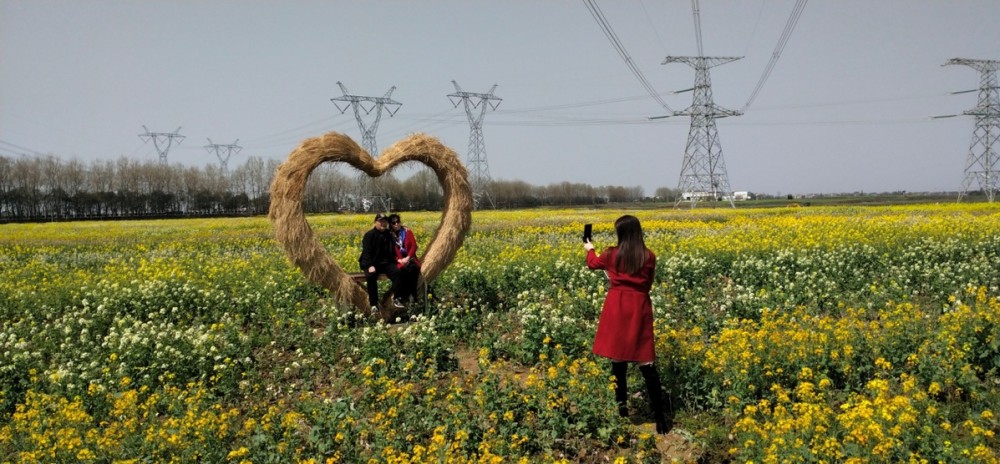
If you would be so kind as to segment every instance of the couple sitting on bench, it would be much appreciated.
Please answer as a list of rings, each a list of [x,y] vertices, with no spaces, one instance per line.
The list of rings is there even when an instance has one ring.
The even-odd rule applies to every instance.
[[[378,282],[379,276],[384,274],[392,283],[392,312],[405,308],[407,303],[417,297],[417,286],[420,276],[420,263],[416,256],[417,248],[416,240],[411,231],[403,226],[399,214],[386,216],[380,213],[375,216],[374,228],[365,233],[362,243],[362,250],[359,260],[360,268],[364,271],[371,314],[380,314],[382,309],[379,297]]]

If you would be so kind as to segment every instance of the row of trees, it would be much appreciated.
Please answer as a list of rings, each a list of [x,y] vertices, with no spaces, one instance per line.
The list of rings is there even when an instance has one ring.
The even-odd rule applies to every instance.
[[[11,158],[0,156],[0,221],[19,221],[106,218],[158,217],[266,214],[269,202],[269,189],[279,161],[252,157],[227,174],[213,164],[203,168],[163,164],[152,161],[138,161],[123,157],[116,160],[98,160],[85,163],[78,160],[63,161],[53,156]],[[493,182],[479,207],[514,208],[554,205],[572,205],[643,201],[645,197],[641,187],[601,186],[565,182],[536,187],[523,181],[498,180]],[[325,164],[312,173],[303,198],[303,207],[308,212],[348,211],[361,209],[358,192],[360,178],[358,174]],[[390,199],[392,210],[432,210],[442,208],[443,193],[434,172],[422,166],[404,181],[391,174],[377,179],[378,192]],[[661,187],[656,193],[663,200],[672,200],[674,192]]]
[[[225,175],[216,167],[201,168],[165,165],[148,161],[140,162],[123,157],[113,161],[94,161],[88,164],[75,160],[64,162],[52,156],[11,158],[0,157],[0,220],[35,220],[89,218],[114,218],[191,215],[233,214],[266,210],[269,172],[273,172],[273,164],[261,159],[250,159],[230,175]]]

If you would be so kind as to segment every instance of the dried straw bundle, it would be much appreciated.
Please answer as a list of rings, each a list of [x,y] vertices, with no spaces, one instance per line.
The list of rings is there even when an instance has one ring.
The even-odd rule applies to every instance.
[[[422,258],[421,281],[430,281],[437,277],[453,260],[471,225],[471,213],[473,199],[466,169],[454,152],[435,138],[424,134],[413,134],[387,148],[378,159],[374,159],[350,137],[333,131],[322,136],[305,140],[278,168],[270,190],[269,218],[275,228],[276,238],[283,246],[290,259],[300,268],[309,280],[328,289],[341,304],[350,304],[362,312],[368,309],[367,295],[363,287],[355,283],[329,255],[315,236],[304,215],[301,201],[308,177],[316,167],[325,162],[345,162],[373,177],[380,176],[398,164],[409,161],[421,162],[431,168],[436,174],[444,192],[444,206],[440,226],[426,247]]]

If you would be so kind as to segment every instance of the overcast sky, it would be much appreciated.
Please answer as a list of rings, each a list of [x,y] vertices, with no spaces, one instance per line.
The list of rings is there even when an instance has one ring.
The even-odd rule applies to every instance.
[[[158,0],[130,1],[66,0],[0,0],[0,156],[51,154],[63,159],[159,159],[155,147],[137,137],[146,125],[152,132],[179,132],[187,138],[169,152],[169,162],[199,167],[219,160],[203,146],[238,142],[243,150],[228,161],[231,169],[252,156],[283,160],[303,139],[335,130],[361,141],[361,132],[351,111],[342,114],[329,99],[342,96],[337,80],[356,96],[382,96],[394,85],[393,99],[403,104],[393,118],[383,115],[376,136],[380,151],[413,131],[435,135],[466,159],[470,130],[467,115],[448,100],[454,78],[467,92],[487,92],[494,83],[501,106],[485,116],[483,131],[489,168],[493,179],[522,180],[537,185],[566,181],[602,185],[642,186],[650,196],[657,187],[677,187],[690,123],[687,117],[648,120],[666,113],[631,72],[581,0],[286,1]],[[947,94],[979,87],[979,72],[967,66],[941,66],[952,57],[1000,60],[1000,0],[813,0],[808,3],[769,78],[743,116],[719,119],[717,126],[732,189],[776,194],[897,191],[954,191],[960,189],[974,123],[971,116],[931,120],[931,116],[957,114],[976,106],[977,93]],[[743,109],[770,60],[794,5],[795,0],[702,0],[700,10],[704,55],[745,57],[710,70],[716,105],[731,109]],[[690,106],[692,93],[667,94],[691,87],[695,71],[683,64],[661,65],[667,55],[698,55],[691,1],[597,1],[599,6],[638,69],[674,111]]]

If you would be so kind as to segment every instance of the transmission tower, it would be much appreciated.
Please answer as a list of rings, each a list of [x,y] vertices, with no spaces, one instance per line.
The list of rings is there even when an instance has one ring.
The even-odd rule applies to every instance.
[[[210,153],[215,153],[219,159],[221,171],[224,176],[228,176],[228,161],[232,154],[238,153],[243,148],[238,145],[238,138],[234,143],[225,145],[213,143],[209,137],[208,140],[209,144],[204,147]]]
[[[330,99],[343,114],[348,108],[352,108],[362,134],[362,145],[372,157],[378,156],[376,141],[376,132],[384,109],[392,118],[402,104],[390,98],[396,87],[392,86],[386,94],[382,97],[359,96],[350,94],[344,85],[339,80],[337,83],[343,92],[343,96]],[[366,173],[360,173],[358,180],[358,210],[367,210],[369,206],[379,206],[382,211],[390,211],[391,199],[385,193],[379,180],[371,178]],[[365,116],[375,113],[374,120],[367,126],[362,118],[362,110]],[[342,108],[340,101],[345,103]]]
[[[978,102],[976,107],[962,114],[975,116],[975,126],[965,168],[965,175],[958,201],[967,194],[972,183],[977,181],[979,187],[985,194],[989,202],[993,202],[995,194],[1000,186],[1000,174],[997,170],[998,157],[993,147],[1000,134],[1000,96],[998,90],[997,70],[1000,65],[1000,60],[979,60],[960,58],[953,58],[942,65],[966,65],[980,72],[980,85],[978,91]]]
[[[452,80],[457,92],[447,95],[457,109],[460,101],[464,106],[470,126],[469,152],[467,156],[469,166],[471,170],[471,181],[474,198],[474,207],[479,208],[485,197],[491,207],[496,208],[489,191],[489,187],[492,181],[486,156],[482,127],[483,120],[487,109],[496,110],[502,99],[492,95],[498,84],[493,85],[488,93],[475,93],[462,91],[458,83]]]
[[[687,115],[691,117],[691,124],[678,184],[679,197],[674,207],[689,199],[692,209],[700,199],[716,200],[724,197],[735,208],[733,200],[716,124],[716,119],[731,116],[740,116],[742,112],[719,107],[713,101],[709,69],[713,67],[743,58],[739,57],[667,56],[662,64],[679,62],[686,63],[696,70],[692,105],[684,110],[673,112],[675,116]]]
[[[179,127],[172,133],[166,133],[150,132],[144,124],[143,126],[145,133],[138,135],[145,143],[152,139],[159,156],[160,163],[166,165],[168,153],[172,146],[176,138],[178,144],[186,137],[179,134],[181,127]]]

